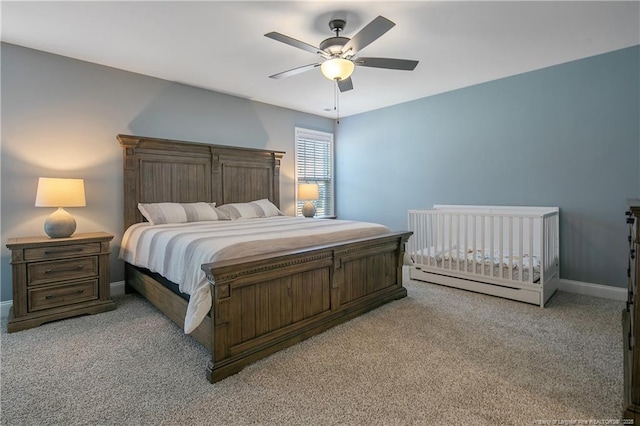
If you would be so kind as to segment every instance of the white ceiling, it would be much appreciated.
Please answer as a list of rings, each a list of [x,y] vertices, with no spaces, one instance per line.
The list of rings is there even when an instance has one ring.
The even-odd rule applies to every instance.
[[[362,56],[412,59],[421,61],[413,72],[359,67],[353,75],[354,90],[340,94],[340,116],[347,116],[561,63],[640,44],[640,3],[612,1],[529,2],[439,1],[384,2],[372,1],[279,1],[113,2],[1,1],[2,41],[130,71],[327,117],[335,117],[333,83],[323,77],[318,69],[279,80],[269,79],[269,75],[318,61],[318,56],[264,37],[267,32],[276,31],[316,46],[325,38],[332,36],[327,23],[334,17],[348,20],[343,36],[350,37],[379,14],[397,23],[395,27],[363,50]]]

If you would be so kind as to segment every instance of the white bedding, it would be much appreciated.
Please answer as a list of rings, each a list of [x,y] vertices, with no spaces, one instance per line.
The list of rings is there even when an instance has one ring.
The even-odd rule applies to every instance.
[[[532,258],[526,253],[520,256],[516,253],[512,255],[509,251],[505,251],[501,254],[499,250],[494,250],[493,256],[489,250],[485,250],[468,248],[466,249],[453,247],[450,249],[446,247],[444,251],[435,249],[432,247],[417,251],[417,255],[431,258],[438,262],[443,260],[448,261],[450,260],[455,261],[474,261],[481,264],[497,266],[509,269],[516,269],[519,267],[520,257],[522,257],[522,268],[528,271],[532,262],[534,270],[538,270],[540,266],[540,262],[538,257],[534,255]]]
[[[411,256],[415,264],[438,268],[467,272],[525,282],[529,281],[529,273],[533,273],[532,282],[538,283],[541,263],[538,256],[530,256],[526,252],[521,256],[516,253],[512,254],[508,251],[504,251],[494,250],[493,254],[488,250],[467,248],[467,249],[453,247],[441,250],[430,247],[415,251]],[[519,268],[522,259],[522,277],[520,277]]]
[[[185,333],[191,333],[203,320],[211,308],[211,298],[210,287],[200,266],[214,261],[241,257],[340,241],[389,233],[389,229],[379,224],[338,220],[319,220],[281,216],[267,218],[227,221],[212,221],[156,225],[150,225],[146,222],[133,225],[124,233],[119,258],[131,264],[148,269],[179,285],[180,291],[190,296],[184,327]]]

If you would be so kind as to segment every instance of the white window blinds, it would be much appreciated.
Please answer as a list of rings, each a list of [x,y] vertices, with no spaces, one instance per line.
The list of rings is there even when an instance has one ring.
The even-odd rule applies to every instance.
[[[314,183],[318,185],[319,191],[319,199],[313,202],[315,204],[317,217],[334,215],[333,163],[333,134],[300,128],[295,128],[295,152],[296,180],[297,184],[306,183]],[[305,200],[297,200],[297,216],[302,216],[301,210]]]

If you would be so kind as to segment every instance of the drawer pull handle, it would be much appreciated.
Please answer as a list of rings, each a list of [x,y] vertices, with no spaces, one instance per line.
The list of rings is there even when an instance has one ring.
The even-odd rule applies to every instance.
[[[84,293],[84,289],[80,289],[73,292],[68,293],[59,295],[55,296],[57,295],[49,294],[44,297],[48,300],[67,295],[71,295],[80,294]]]
[[[51,254],[57,254],[75,252],[82,252],[84,248],[78,247],[74,248],[61,249],[51,250],[47,250],[43,253],[48,255]]]
[[[72,268],[60,269],[55,270],[49,269],[48,269],[44,271],[45,274],[49,274],[61,272],[78,271],[82,270],[84,269],[84,265],[78,265]]]

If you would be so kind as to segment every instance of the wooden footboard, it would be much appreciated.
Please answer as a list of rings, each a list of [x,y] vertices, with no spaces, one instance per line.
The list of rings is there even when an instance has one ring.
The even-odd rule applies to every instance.
[[[402,285],[402,265],[405,244],[411,233],[399,232],[391,234],[272,254],[206,264],[202,266],[212,286],[212,307],[210,315],[192,335],[212,351],[212,358],[207,367],[207,378],[213,383],[239,371],[246,365],[386,303],[406,296],[406,290]],[[129,266],[126,283],[140,292],[177,324],[183,325],[186,302],[150,277]]]

